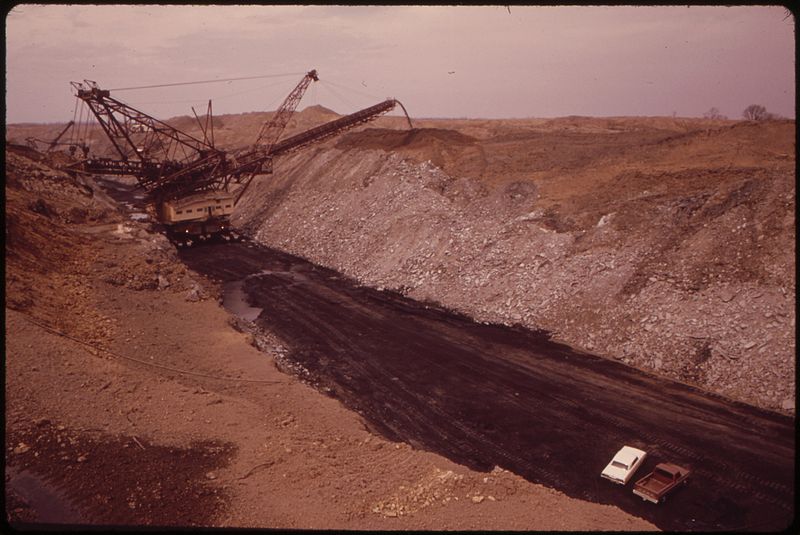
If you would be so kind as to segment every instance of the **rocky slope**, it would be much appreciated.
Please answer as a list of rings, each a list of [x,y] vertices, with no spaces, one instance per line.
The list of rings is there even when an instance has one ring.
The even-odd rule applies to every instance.
[[[397,289],[414,298],[433,301],[481,320],[545,329],[573,346],[764,408],[793,413],[795,393],[795,242],[794,121],[765,123],[568,118],[549,122],[427,121],[424,128],[409,133],[377,128],[363,130],[281,160],[274,176],[260,181],[240,203],[235,223],[249,229],[259,241],[343,272],[370,286]]]

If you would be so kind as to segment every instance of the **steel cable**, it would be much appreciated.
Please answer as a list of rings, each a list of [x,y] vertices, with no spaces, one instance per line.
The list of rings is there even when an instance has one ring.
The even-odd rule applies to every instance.
[[[72,118],[73,127],[70,132],[69,143],[73,145],[76,141],[76,135],[77,125],[76,121],[78,109],[82,100],[76,98],[75,104],[73,112],[73,120]],[[79,143],[80,139],[77,140]]]
[[[345,104],[349,111],[358,108],[348,101],[331,87],[327,85],[322,86],[331,94],[335,96],[340,101]]]
[[[218,99],[222,99],[229,98],[233,96],[237,96],[243,94],[256,91],[270,87],[275,87],[273,86],[281,85],[285,83],[284,81],[278,81],[280,82],[275,82],[267,84],[250,89],[233,93],[226,94],[221,96],[214,97],[212,98]]]
[[[85,141],[87,137],[87,129],[85,128],[85,124],[84,115],[88,115],[89,112],[86,105],[84,101],[81,101],[80,111],[79,113],[77,126],[78,132],[78,137],[79,141]]]
[[[221,100],[248,93],[283,84],[285,82],[281,81],[279,82],[275,82],[242,91],[209,97],[213,100]],[[201,98],[197,99],[176,100],[156,101],[146,101],[144,102],[134,101],[134,104],[138,106],[142,105],[159,104],[188,103],[203,103],[207,102],[208,98]]]
[[[304,73],[299,72],[295,73],[290,73],[270,75],[266,75],[220,79],[207,80],[161,84],[143,86],[116,88],[109,90],[111,91],[122,91],[144,89],[190,85],[225,82],[229,81],[233,81],[257,79],[299,75]]]
[[[328,84],[334,85],[341,88],[341,89],[345,89],[357,94],[368,97],[372,99],[382,100],[382,98],[376,95],[371,94],[357,90],[341,84],[336,83],[330,80],[320,80]]]

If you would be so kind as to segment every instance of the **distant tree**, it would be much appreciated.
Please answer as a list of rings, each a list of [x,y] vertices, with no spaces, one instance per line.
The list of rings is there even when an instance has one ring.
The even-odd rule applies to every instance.
[[[753,104],[748,106],[743,112],[743,116],[746,120],[750,120],[757,121],[767,120],[771,118],[771,114],[769,114],[764,106],[760,105]]]
[[[721,114],[718,108],[714,107],[712,107],[705,113],[704,113],[703,117],[707,119],[727,119],[727,117]]]

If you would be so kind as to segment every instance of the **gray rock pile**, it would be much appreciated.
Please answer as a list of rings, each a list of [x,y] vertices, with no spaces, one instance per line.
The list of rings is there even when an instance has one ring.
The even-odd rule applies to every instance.
[[[298,155],[281,162],[285,173],[259,186],[241,203],[237,223],[255,229],[256,240],[344,273],[369,286],[396,290],[416,299],[433,301],[482,321],[544,329],[572,346],[765,408],[794,412],[795,288],[793,246],[781,238],[753,237],[756,259],[742,257],[751,249],[732,247],[727,258],[719,257],[720,240],[737,240],[742,233],[765,233],[758,215],[735,206],[718,210],[687,225],[675,219],[683,212],[669,200],[654,200],[648,208],[646,222],[630,228],[615,211],[601,215],[593,226],[580,228],[551,208],[537,205],[538,191],[533,183],[514,183],[489,191],[483,182],[467,177],[451,177],[429,162],[419,163],[380,151],[344,151],[327,148],[311,157]],[[765,198],[793,209],[794,187],[790,177],[764,177]],[[760,261],[757,276],[742,276],[743,266]],[[696,212],[715,200],[686,199]]]

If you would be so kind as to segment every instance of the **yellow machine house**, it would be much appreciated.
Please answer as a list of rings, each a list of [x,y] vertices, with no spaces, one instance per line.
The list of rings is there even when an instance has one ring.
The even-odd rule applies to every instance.
[[[177,199],[162,202],[159,208],[159,220],[169,226],[173,232],[178,234],[183,233],[203,238],[229,228],[229,218],[233,211],[235,195],[224,191],[208,191]]]

